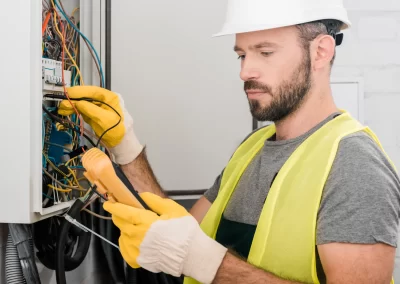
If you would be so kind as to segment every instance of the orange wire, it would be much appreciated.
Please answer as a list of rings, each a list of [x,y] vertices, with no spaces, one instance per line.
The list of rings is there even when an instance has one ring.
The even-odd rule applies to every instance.
[[[75,106],[72,102],[68,94],[65,83],[64,71],[65,61],[65,33],[64,24],[62,23],[61,16],[60,19],[59,23],[61,27],[62,39],[61,37],[62,43],[62,81],[65,95],[76,113],[80,121],[80,131],[82,137],[84,128],[83,122],[79,113]],[[54,13],[57,23],[57,16],[59,16],[57,11],[54,9]],[[52,0],[53,7],[54,7],[54,3]]]
[[[51,16],[51,10],[49,10],[44,21],[42,25],[42,36],[43,36],[46,29]]]

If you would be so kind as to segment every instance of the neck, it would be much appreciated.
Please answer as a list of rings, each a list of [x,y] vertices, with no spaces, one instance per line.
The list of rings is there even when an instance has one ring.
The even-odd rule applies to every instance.
[[[286,140],[295,138],[304,134],[310,130],[325,119],[330,115],[338,111],[338,109],[334,103],[329,83],[326,89],[321,89],[321,88],[313,90],[307,94],[301,106],[294,112],[282,120],[275,122],[276,128],[276,140]]]

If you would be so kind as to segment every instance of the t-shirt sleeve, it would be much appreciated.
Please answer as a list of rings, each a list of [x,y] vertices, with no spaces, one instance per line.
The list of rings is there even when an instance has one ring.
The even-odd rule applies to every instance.
[[[222,175],[224,173],[221,173],[215,180],[214,184],[204,193],[205,198],[212,203],[214,202],[217,197],[218,193],[220,188]]]
[[[323,192],[317,222],[317,245],[334,242],[367,244],[382,243],[397,247],[398,232],[400,213],[400,182],[397,174],[377,144],[365,133],[356,133],[344,138],[340,143],[337,154]]]

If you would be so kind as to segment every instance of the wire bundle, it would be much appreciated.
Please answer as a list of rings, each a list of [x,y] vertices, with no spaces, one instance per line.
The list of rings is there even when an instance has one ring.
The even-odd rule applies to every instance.
[[[65,70],[68,70],[72,71],[72,76],[71,85],[84,85],[82,76],[79,67],[79,56],[80,52],[79,43],[79,39],[81,36],[84,43],[85,43],[95,63],[100,79],[100,86],[105,87],[104,75],[100,59],[96,50],[93,45],[79,29],[79,23],[75,18],[75,14],[79,9],[78,7],[73,10],[69,17],[66,12],[61,1],[59,0],[49,0],[50,2],[44,0],[43,3],[42,24],[43,46],[43,56],[60,61],[65,61]],[[64,49],[65,53],[61,54],[62,49]]]
[[[81,197],[87,192],[90,185],[82,173],[81,156],[88,147],[84,145],[89,143],[93,146],[101,146],[106,149],[99,138],[96,144],[91,139],[95,138],[91,131],[86,130],[80,115],[68,94],[66,87],[64,70],[71,70],[71,85],[85,85],[80,69],[79,60],[81,48],[79,39],[81,38],[88,48],[96,65],[101,81],[100,85],[104,87],[104,78],[101,63],[97,53],[91,42],[83,35],[79,29],[80,24],[76,17],[80,8],[76,7],[69,16],[60,0],[42,0],[42,54],[43,58],[48,58],[62,62],[62,83],[64,91],[59,94],[64,99],[69,100],[74,109],[74,114],[65,117],[57,114],[58,101],[47,101],[43,103],[43,131],[42,135],[43,147],[42,171],[44,176],[43,180],[48,182],[43,189],[43,206],[50,206]],[[52,143],[50,138],[62,135],[69,135],[71,143],[67,145]],[[62,157],[51,157],[49,148],[62,148]],[[70,153],[74,153],[73,157],[69,157]]]

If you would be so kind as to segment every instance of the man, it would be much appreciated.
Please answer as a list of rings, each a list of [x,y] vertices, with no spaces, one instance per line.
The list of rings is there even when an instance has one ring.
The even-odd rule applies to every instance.
[[[132,119],[124,109],[122,99],[112,92],[94,87],[80,87],[68,89],[71,97],[85,96],[100,99],[122,110],[124,122],[108,132],[103,139],[143,199],[155,213],[117,203],[105,203],[103,207],[113,215],[113,222],[121,229],[120,246],[123,257],[133,267],[141,266],[150,271],[187,276],[186,283],[391,283],[398,232],[400,205],[400,182],[395,170],[376,137],[369,129],[362,126],[347,113],[337,109],[332,97],[329,78],[335,55],[335,45],[341,41],[339,32],[351,26],[341,1],[304,1],[292,0],[270,1],[263,0],[245,1],[231,0],[229,4],[227,21],[221,34],[236,34],[235,51],[241,61],[241,76],[253,116],[260,121],[273,121],[274,125],[256,131],[243,141],[215,183],[189,212],[165,196],[146,159],[145,153],[134,133]],[[119,119],[109,108],[82,101],[75,104],[78,110],[99,136]],[[60,107],[60,113],[66,115],[74,110],[66,100]]]

